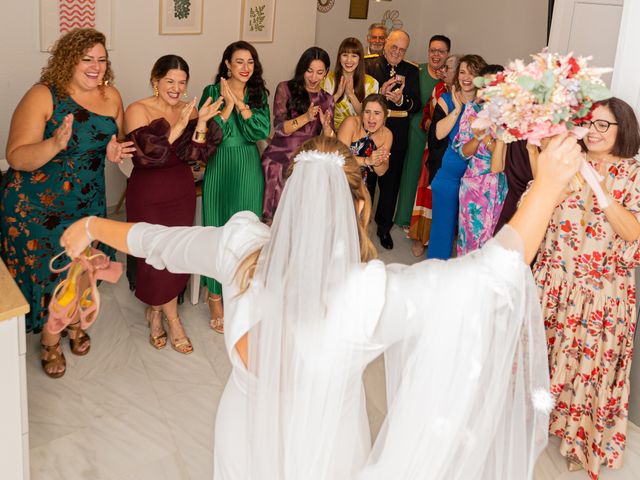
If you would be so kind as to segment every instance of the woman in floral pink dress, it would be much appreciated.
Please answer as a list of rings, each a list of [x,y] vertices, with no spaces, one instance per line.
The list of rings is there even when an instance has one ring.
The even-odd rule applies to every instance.
[[[550,433],[561,439],[560,452],[568,458],[570,470],[584,468],[591,479],[597,479],[602,463],[610,468],[620,468],[626,441],[630,372],[636,318],[634,269],[640,263],[640,162],[633,159],[640,147],[640,135],[638,122],[630,106],[621,100],[614,98],[603,102],[594,110],[592,120],[583,124],[590,129],[584,140],[588,160],[604,177],[602,184],[609,204],[599,204],[591,189],[585,184],[577,191],[572,192],[555,210],[534,267],[534,276],[540,290],[547,337],[552,391],[556,398],[556,404],[550,418]]]

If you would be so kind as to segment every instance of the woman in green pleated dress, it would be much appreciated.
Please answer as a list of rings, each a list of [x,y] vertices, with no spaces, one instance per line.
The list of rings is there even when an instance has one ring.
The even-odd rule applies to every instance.
[[[203,225],[208,226],[223,226],[233,214],[247,209],[260,216],[262,212],[264,185],[264,177],[256,141],[268,138],[270,127],[270,116],[268,104],[268,91],[262,76],[262,68],[255,47],[244,41],[238,41],[231,44],[225,49],[214,84],[205,87],[200,102],[201,106],[209,96],[215,101],[219,96],[224,96],[224,106],[219,116],[215,117],[223,132],[223,139],[216,152],[209,160],[204,177],[203,192]],[[223,333],[224,317],[220,283],[211,278],[203,278],[208,290],[207,299],[211,315],[210,325],[217,333]]]

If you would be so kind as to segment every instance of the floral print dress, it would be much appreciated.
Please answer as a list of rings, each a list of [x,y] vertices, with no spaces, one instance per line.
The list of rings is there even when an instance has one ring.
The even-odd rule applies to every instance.
[[[468,166],[461,180],[459,195],[458,233],[457,250],[458,257],[483,246],[492,236],[501,213],[507,192],[507,185],[505,173],[491,173],[491,153],[482,142],[475,154],[468,158]],[[481,108],[479,104],[473,103],[471,108],[467,108],[461,118],[459,131],[453,142],[453,148],[463,159],[462,149],[474,136],[471,126]]]
[[[547,339],[552,392],[556,398],[556,405],[550,417],[550,433],[561,439],[560,453],[585,467],[591,479],[597,479],[602,463],[611,468],[620,468],[626,441],[630,373],[636,317],[634,268],[640,263],[640,240],[626,241],[617,235],[599,207],[590,188],[585,184],[580,191],[571,195],[556,208],[534,266],[534,276],[540,292]],[[640,219],[640,163],[631,158],[610,163],[605,180],[606,187],[616,201]]]
[[[47,307],[59,276],[50,272],[49,263],[51,257],[60,251],[59,239],[65,229],[75,221],[85,216],[93,215],[105,217],[106,213],[105,182],[104,174],[106,147],[112,135],[119,132],[114,117],[100,115],[87,110],[68,96],[60,100],[52,88],[54,110],[45,127],[44,138],[50,138],[68,113],[72,113],[74,117],[71,137],[66,148],[41,167],[31,172],[9,169],[3,180],[0,213],[3,244],[0,251],[8,269],[30,305],[30,311],[26,316],[26,331],[40,332],[47,319]]]

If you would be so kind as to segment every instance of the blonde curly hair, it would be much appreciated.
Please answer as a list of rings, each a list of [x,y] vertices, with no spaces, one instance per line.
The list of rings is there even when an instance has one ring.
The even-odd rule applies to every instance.
[[[42,70],[39,83],[55,88],[58,98],[64,98],[69,95],[68,88],[76,67],[85,53],[97,44],[103,45],[106,52],[106,36],[93,28],[77,28],[70,31],[61,36],[51,48],[47,64]],[[104,94],[104,88],[107,83],[112,81],[114,77],[107,51],[107,67],[99,88]]]

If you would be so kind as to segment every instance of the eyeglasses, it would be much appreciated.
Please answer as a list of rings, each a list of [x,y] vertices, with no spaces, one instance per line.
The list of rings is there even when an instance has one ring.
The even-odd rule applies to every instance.
[[[592,121],[585,121],[581,122],[580,126],[586,128],[590,129],[592,125],[594,126],[596,131],[600,133],[606,133],[609,129],[611,125],[618,125],[618,122],[610,122],[606,120],[597,119]]]
[[[407,50],[408,49],[398,47],[397,45],[391,45],[390,49],[394,52],[398,52],[403,55],[406,54]]]
[[[435,54],[444,55],[448,53],[448,50],[438,49],[429,49],[429,53],[431,54]]]

